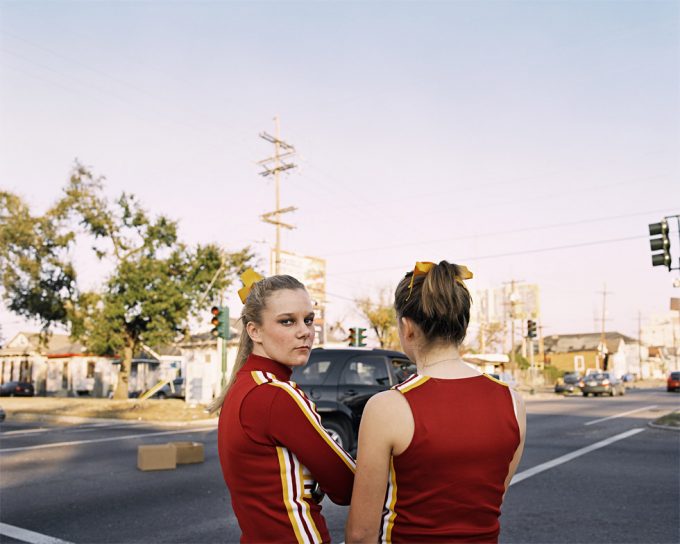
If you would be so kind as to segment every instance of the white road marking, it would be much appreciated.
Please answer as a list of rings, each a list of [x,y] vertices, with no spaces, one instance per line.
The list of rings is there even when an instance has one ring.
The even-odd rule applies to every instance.
[[[7,431],[0,433],[0,438],[10,437],[14,436],[18,436],[28,434],[40,433],[48,431],[52,429],[42,428],[35,429],[28,429],[11,431]]]
[[[572,460],[588,453],[604,447],[616,442],[637,434],[645,430],[644,428],[637,428],[625,432],[562,456],[515,474],[511,481],[510,485],[513,485],[540,473]]]
[[[49,428],[43,427],[35,429],[27,429],[2,432],[0,434],[0,440],[31,434],[51,432],[67,432],[71,433],[82,432],[87,432],[105,429],[126,428],[144,426],[142,423],[134,422],[135,423],[117,424],[111,424],[113,423],[85,425],[62,427],[51,427]]]
[[[210,427],[193,429],[187,429],[149,433],[138,434],[87,440],[61,442],[31,446],[12,448],[8,448],[0,449],[0,453],[5,453],[21,451],[26,451],[59,447],[71,446],[85,444],[106,442],[131,439],[158,436],[178,434],[184,434],[209,431],[215,431],[215,426]]]
[[[641,408],[632,410],[618,414],[598,419],[586,422],[584,425],[590,425],[595,424],[600,422],[625,416],[634,413],[652,409],[657,407],[657,405],[652,405]]]
[[[32,544],[71,544],[69,542],[32,531],[24,529],[0,522],[0,534],[18,540]]]

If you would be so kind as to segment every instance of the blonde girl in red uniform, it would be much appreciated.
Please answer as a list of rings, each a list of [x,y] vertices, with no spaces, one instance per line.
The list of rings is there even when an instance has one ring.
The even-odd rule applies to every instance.
[[[497,542],[501,502],[522,455],[525,430],[525,414],[521,397],[502,383],[465,365],[458,349],[465,336],[470,314],[471,297],[464,283],[472,274],[464,267],[443,261],[438,264],[418,262],[413,272],[409,272],[396,288],[395,299],[399,335],[403,350],[417,366],[417,373],[399,385],[370,399],[364,410],[359,435],[357,469],[346,531],[346,542]]]
[[[241,316],[243,327],[234,373],[225,390],[212,406],[222,406],[218,428],[218,451],[224,478],[231,495],[232,506],[242,532],[241,542],[312,543],[331,541],[321,510],[318,488],[337,504],[349,504],[355,466],[352,457],[334,442],[324,429],[314,405],[290,379],[292,368],[307,364],[315,333],[313,304],[303,285],[292,276],[278,275],[264,279],[250,269],[242,277],[246,285],[239,293],[245,304]]]

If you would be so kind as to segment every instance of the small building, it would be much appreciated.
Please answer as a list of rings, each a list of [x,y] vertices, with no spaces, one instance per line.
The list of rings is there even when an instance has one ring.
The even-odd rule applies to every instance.
[[[641,369],[641,362],[648,360],[648,351],[646,346],[642,345],[635,339],[617,332],[606,332],[602,343],[602,333],[592,333],[553,335],[544,338],[544,349],[547,363],[564,372],[576,372],[585,373],[592,370],[606,370],[614,373],[618,376],[630,373],[640,375]],[[644,367],[643,363],[642,368],[644,378]]]
[[[0,383],[14,380],[25,381],[33,384],[36,395],[59,396],[93,395],[99,390],[104,391],[106,385],[116,378],[112,366],[113,358],[94,355],[87,352],[82,344],[72,341],[69,335],[53,333],[45,340],[37,333],[19,332],[0,351]]]

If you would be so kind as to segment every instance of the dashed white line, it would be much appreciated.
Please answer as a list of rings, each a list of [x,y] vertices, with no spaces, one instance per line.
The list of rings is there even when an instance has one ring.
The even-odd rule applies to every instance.
[[[35,450],[79,445],[84,444],[107,442],[114,441],[157,436],[194,433],[196,432],[215,431],[215,426],[195,429],[188,429],[138,434],[87,440],[61,442],[21,447],[0,449],[0,453],[4,453]]]
[[[45,535],[32,531],[24,529],[4,523],[0,523],[0,534],[18,540],[32,544],[72,544],[67,541]]]
[[[509,485],[513,485],[533,476],[579,457],[588,453],[629,437],[637,434],[645,430],[644,428],[637,428],[625,432],[567,454],[528,469],[514,475]]]
[[[584,423],[585,426],[590,425],[609,420],[621,417],[638,412],[649,410],[657,407],[657,404],[648,406],[636,409],[621,413],[606,417],[590,421]]]

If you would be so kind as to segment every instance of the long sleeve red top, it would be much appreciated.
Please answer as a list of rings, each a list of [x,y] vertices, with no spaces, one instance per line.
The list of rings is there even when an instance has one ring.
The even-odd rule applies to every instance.
[[[231,495],[232,506],[242,532],[241,542],[313,543],[330,542],[330,537],[319,505],[312,498],[311,491],[317,482],[322,490],[337,504],[349,504],[353,483],[355,464],[351,456],[334,442],[322,426],[314,405],[290,378],[291,369],[273,360],[251,354],[228,393],[221,411],[218,428],[218,450],[224,478]]]

